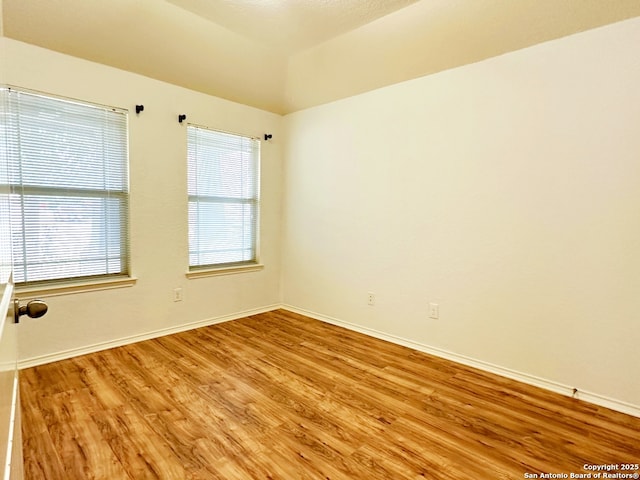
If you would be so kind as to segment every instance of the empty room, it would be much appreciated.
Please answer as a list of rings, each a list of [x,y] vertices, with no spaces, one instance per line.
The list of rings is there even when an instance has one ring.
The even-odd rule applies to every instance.
[[[169,479],[252,480],[640,478],[640,1],[625,0],[0,0],[0,480]]]

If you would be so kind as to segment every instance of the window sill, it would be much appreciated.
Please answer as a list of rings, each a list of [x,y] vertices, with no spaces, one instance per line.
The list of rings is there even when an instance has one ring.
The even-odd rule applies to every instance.
[[[79,283],[65,283],[36,286],[28,286],[24,287],[16,286],[15,291],[15,296],[30,297],[36,296],[41,297],[46,297],[73,294],[92,291],[106,290],[120,288],[131,287],[137,282],[137,278],[133,277],[126,277],[126,278],[95,280]]]
[[[239,266],[215,268],[189,271],[184,275],[189,279],[194,279],[215,276],[249,272],[264,270],[264,264],[251,264],[249,265],[245,265]]]

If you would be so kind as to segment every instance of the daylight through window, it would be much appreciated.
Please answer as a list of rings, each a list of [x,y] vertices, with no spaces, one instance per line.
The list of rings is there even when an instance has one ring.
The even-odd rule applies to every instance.
[[[128,171],[127,112],[122,110],[49,97],[44,95],[4,88],[0,92],[3,101],[0,116],[0,158],[6,157],[8,165],[9,197],[15,283],[26,284],[107,276],[123,276],[129,274],[128,220]]]
[[[191,125],[187,127],[188,145],[189,247],[189,260],[190,270],[206,268],[256,264],[257,260],[259,202],[259,171],[260,141],[253,138],[210,130],[205,128]]]

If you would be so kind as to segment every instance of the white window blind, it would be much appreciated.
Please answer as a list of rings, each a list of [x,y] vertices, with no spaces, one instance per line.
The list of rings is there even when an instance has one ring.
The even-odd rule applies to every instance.
[[[15,282],[22,284],[81,279],[106,276],[128,275],[128,170],[127,111],[66,100],[10,89],[1,89],[5,104],[0,125],[4,138],[0,148],[4,148],[8,164],[10,212]]]
[[[210,130],[202,127],[190,125],[187,129],[188,153],[189,237],[189,264],[191,270],[206,268],[251,264],[257,262],[259,199],[259,171],[260,143],[258,139]]]
[[[6,137],[4,129],[0,123],[0,291],[2,293],[4,285],[8,283],[12,272],[11,243],[10,231],[9,202],[9,194],[8,167],[6,155]],[[0,122],[5,111],[5,98],[0,94]]]

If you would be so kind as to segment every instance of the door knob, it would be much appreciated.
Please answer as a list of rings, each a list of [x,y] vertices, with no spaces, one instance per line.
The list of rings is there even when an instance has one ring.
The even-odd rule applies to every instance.
[[[41,317],[47,313],[48,309],[48,305],[44,301],[36,299],[30,301],[25,305],[20,305],[17,299],[14,302],[14,311],[15,323],[19,323],[19,317],[25,314],[31,318],[37,318]]]

